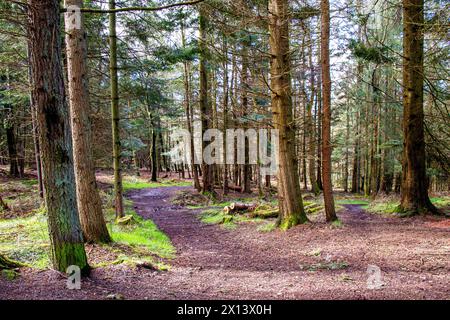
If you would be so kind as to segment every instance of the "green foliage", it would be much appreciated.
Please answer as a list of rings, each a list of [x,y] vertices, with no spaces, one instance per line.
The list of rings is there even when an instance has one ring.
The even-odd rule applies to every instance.
[[[363,43],[352,39],[349,44],[349,48],[352,52],[355,57],[362,59],[369,62],[378,63],[376,64],[385,63],[389,63],[394,60],[388,56],[388,51],[387,47],[381,46],[376,46],[368,47]]]
[[[302,20],[310,18],[315,16],[319,16],[320,14],[320,9],[318,8],[307,5],[306,6],[302,6],[301,8],[294,10],[291,14],[291,15],[294,19],[298,19]]]

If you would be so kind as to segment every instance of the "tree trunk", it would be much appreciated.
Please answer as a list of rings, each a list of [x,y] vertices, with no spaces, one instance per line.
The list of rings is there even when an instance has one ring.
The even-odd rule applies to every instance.
[[[157,135],[155,122],[152,115],[150,115],[151,127],[151,135],[152,139],[151,152],[151,169],[152,167],[151,174],[151,181],[156,182],[157,182],[158,172],[158,168],[157,147]]]
[[[35,161],[37,177],[39,194],[40,198],[44,198],[44,193],[42,177],[42,169],[40,151],[38,126],[36,118],[36,108],[32,93],[30,92],[29,98],[30,102],[30,110],[32,122],[32,131],[34,148],[35,156]],[[33,87],[32,78],[31,57],[30,44],[28,40],[27,47],[28,71],[29,83],[31,88]]]
[[[322,170],[324,197],[325,212],[327,221],[331,221],[338,220],[335,211],[332,189],[331,170],[331,155],[332,151],[331,142],[331,88],[330,67],[329,48],[330,18],[329,4],[329,0],[321,0],[321,53],[322,75],[323,119],[322,117]]]
[[[307,108],[307,118],[306,118],[308,134],[308,167],[309,177],[311,184],[311,191],[317,196],[320,192],[316,177],[316,145],[315,126],[312,111],[314,104],[316,94],[315,93],[315,76],[313,60],[313,44],[310,30],[308,31],[309,39],[311,46],[309,52],[309,67],[311,71],[310,80],[310,97],[309,102]]]
[[[14,177],[19,177],[18,157],[17,152],[17,146],[15,130],[15,126],[12,124],[8,124],[8,125],[6,129],[6,133],[8,149],[8,156],[10,168],[9,174]]]
[[[226,161],[227,157],[227,147],[226,132],[228,125],[228,102],[229,98],[228,77],[228,46],[226,37],[224,34],[223,39],[223,45],[222,47],[224,56],[223,67],[223,131],[224,135],[223,142],[223,157],[224,161],[223,182],[223,194],[228,194],[228,166]]]
[[[120,129],[119,100],[118,87],[117,58],[117,46],[116,23],[116,14],[113,12],[109,14],[109,32],[110,54],[110,76],[111,98],[112,129],[113,149],[114,184],[115,206],[116,218],[120,218],[124,216],[123,199],[122,172],[121,174],[121,152]],[[109,9],[115,9],[115,0],[109,0]]]
[[[319,80],[317,98],[318,103],[317,114],[317,134],[318,138],[317,145],[317,184],[320,190],[323,190],[322,175],[322,117],[322,100],[321,87],[322,83],[321,79],[321,75],[320,74]]]
[[[278,193],[280,213],[279,220],[279,224],[282,229],[287,229],[299,223],[303,223],[307,221],[303,206],[299,182],[298,171],[298,164],[294,154],[295,150],[294,144],[295,138],[294,126],[292,112],[290,68],[289,33],[289,9],[287,0],[269,0],[269,31],[271,88],[271,103],[274,127],[279,131],[278,164]]]
[[[86,61],[87,51],[86,34],[84,30],[82,16],[81,18],[81,28],[66,28],[67,69],[69,81],[68,86],[68,90],[72,131],[72,135],[77,196],[77,202],[81,225],[83,230],[84,240],[87,242],[111,242],[102,211],[102,203],[97,188],[92,150],[92,139],[90,115],[90,105],[87,78],[87,70]],[[65,7],[74,6],[83,7],[83,0],[65,0]],[[69,17],[66,13],[66,25],[70,25]]]
[[[208,102],[208,70],[207,66],[208,62],[206,42],[207,30],[207,22],[203,7],[200,5],[199,14],[199,46],[200,56],[199,69],[200,85],[199,99],[202,127],[202,138],[206,130],[211,127],[211,111]],[[202,154],[202,178],[203,182],[202,191],[204,193],[213,191],[213,181],[212,166],[207,164],[204,160]],[[207,142],[202,139],[203,151],[207,146]]]
[[[401,195],[401,202],[399,210],[406,214],[411,215],[430,212],[437,213],[437,209],[432,205],[428,195],[428,180],[426,174],[426,162],[424,134],[423,91],[424,74],[423,59],[424,0],[403,0],[403,116],[403,131],[404,135],[402,172]]]
[[[194,186],[199,192],[201,189],[197,167],[195,163],[195,149],[193,135],[192,120],[191,99],[190,76],[190,63],[187,61],[184,62],[184,84],[185,96],[184,96],[186,120],[187,127],[190,137],[190,160],[194,182]],[[185,36],[184,25],[182,25],[182,44],[185,48]]]
[[[45,190],[51,248],[51,256],[54,268],[64,273],[69,265],[77,265],[85,274],[89,271],[81,228],[77,210],[75,179],[73,165],[71,131],[69,119],[69,112],[65,99],[65,93],[61,57],[60,2],[55,0],[29,0],[28,15],[29,29],[33,87],[32,94],[36,105],[39,128]]]
[[[249,103],[248,102],[248,47],[250,43],[247,38],[248,34],[243,37],[245,38],[242,42],[242,52],[241,50],[242,58],[241,83],[241,107],[244,124],[243,125],[244,130],[248,129],[248,125],[246,119],[248,112]],[[249,140],[245,137],[244,143],[245,163],[243,166],[243,193],[251,193],[250,178],[251,180],[251,173],[249,161]]]

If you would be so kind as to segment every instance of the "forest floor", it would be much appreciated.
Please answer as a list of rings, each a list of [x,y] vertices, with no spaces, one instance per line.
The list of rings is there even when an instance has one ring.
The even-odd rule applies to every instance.
[[[41,270],[22,268],[19,277],[11,281],[0,276],[0,299],[101,299],[112,298],[139,299],[450,299],[450,228],[449,219],[430,217],[398,218],[391,216],[369,213],[355,200],[340,201],[338,216],[341,222],[333,225],[326,224],[319,213],[309,215],[311,222],[285,231],[271,228],[272,221],[251,220],[234,224],[210,224],[202,222],[202,208],[185,206],[173,203],[172,199],[182,193],[196,193],[191,187],[167,186],[131,190],[128,194],[134,209],[143,219],[151,219],[161,231],[169,237],[177,253],[159,260],[168,267],[159,269],[121,263],[113,263],[93,269],[90,277],[82,280],[81,290],[67,290],[65,275],[47,268]],[[91,261],[100,255],[109,255],[101,247],[89,245],[87,250]],[[381,270],[379,277],[371,272],[377,268]]]

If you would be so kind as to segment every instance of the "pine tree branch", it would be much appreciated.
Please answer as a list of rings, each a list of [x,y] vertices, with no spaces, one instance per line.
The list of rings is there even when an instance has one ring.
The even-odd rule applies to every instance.
[[[134,11],[159,11],[176,7],[198,4],[206,0],[192,0],[194,1],[189,1],[176,3],[163,6],[155,7],[128,7],[112,9],[105,9],[85,8],[81,8],[80,11],[86,13],[114,13]],[[60,12],[66,12],[67,10],[66,8],[62,8]]]

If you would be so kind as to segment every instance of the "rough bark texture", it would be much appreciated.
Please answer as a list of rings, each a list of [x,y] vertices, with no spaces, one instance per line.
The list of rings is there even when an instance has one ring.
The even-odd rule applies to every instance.
[[[323,117],[322,118],[322,174],[324,198],[324,202],[327,222],[337,220],[337,216],[336,216],[332,191],[331,168],[331,155],[332,151],[331,144],[331,85],[330,70],[329,47],[330,19],[329,4],[329,0],[321,0],[321,10],[322,14],[321,19],[321,54],[322,76]]]
[[[51,245],[51,256],[54,268],[64,273],[69,265],[77,265],[86,273],[89,269],[86,257],[82,232],[77,210],[74,169],[73,165],[71,132],[69,120],[69,112],[65,99],[65,92],[61,56],[60,3],[55,0],[29,0],[28,16],[33,85],[32,92],[37,111],[37,120],[39,125],[40,141],[44,178],[45,194],[48,216],[48,222]]]
[[[74,160],[74,166],[76,181],[77,201],[80,220],[83,231],[84,238],[86,242],[107,242],[111,241],[106,225],[103,214],[101,200],[97,188],[92,151],[92,139],[90,115],[90,107],[87,77],[86,57],[87,53],[86,34],[83,27],[83,19],[81,19],[81,28],[66,29],[67,70],[69,79],[68,88],[68,94],[69,98]],[[65,7],[74,5],[79,7],[83,6],[83,0],[65,0]],[[67,19],[71,16],[66,14],[66,21],[66,25],[70,23]]]
[[[424,72],[423,63],[423,37],[424,11],[423,0],[403,0],[403,75],[403,131],[404,135],[401,192],[401,202],[399,210],[409,215],[430,212],[437,212],[437,209],[432,205],[428,195],[428,183],[426,173],[426,166],[424,132],[423,93]]]
[[[295,138],[294,125],[292,115],[291,84],[290,73],[288,4],[287,0],[269,0],[269,30],[270,36],[269,41],[271,58],[270,62],[271,96],[271,103],[274,127],[279,130],[278,171],[278,192],[280,213],[279,220],[281,229],[286,229],[300,223],[307,221],[303,206],[299,182],[298,169],[298,165],[294,155],[295,149],[294,145]]]
[[[110,54],[110,76],[111,98],[112,128],[113,150],[114,183],[115,203],[116,218],[123,217],[124,213],[123,204],[123,192],[121,168],[121,152],[120,129],[119,101],[118,88],[117,57],[117,47],[116,24],[116,13],[109,13],[109,32]],[[109,0],[109,9],[115,9],[115,0]]]

